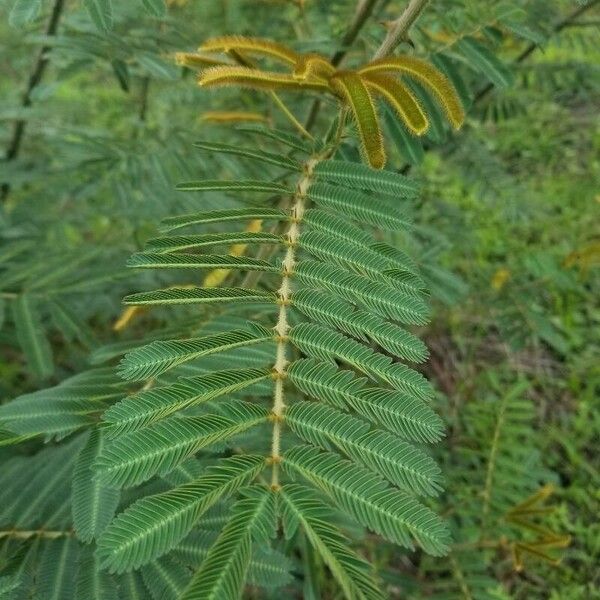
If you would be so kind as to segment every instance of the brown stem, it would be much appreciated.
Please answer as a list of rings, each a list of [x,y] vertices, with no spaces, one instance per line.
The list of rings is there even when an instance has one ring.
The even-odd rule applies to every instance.
[[[46,45],[41,48],[36,61],[29,77],[27,85],[22,97],[21,106],[23,108],[29,107],[32,103],[32,93],[36,86],[40,83],[48,65],[48,54],[52,48],[48,45]],[[5,161],[9,162],[17,158],[20,151],[26,126],[26,119],[19,119],[15,121],[12,135],[6,152]],[[50,17],[45,32],[46,37],[55,35],[64,6],[64,0],[55,0]],[[10,190],[10,185],[3,182],[0,193],[0,200],[5,201],[9,194]]]
[[[430,0],[410,0],[409,4],[399,18],[392,22],[388,34],[375,54],[374,59],[384,58],[390,54],[401,42],[405,40],[408,31],[413,24],[427,5]]]
[[[140,103],[139,118],[141,122],[145,122],[147,117],[148,107],[150,80],[149,76],[145,76],[142,80],[141,86]]]

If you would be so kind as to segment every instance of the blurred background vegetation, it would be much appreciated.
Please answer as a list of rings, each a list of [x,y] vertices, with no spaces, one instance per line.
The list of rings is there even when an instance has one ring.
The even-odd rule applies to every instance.
[[[554,487],[549,503],[557,507],[544,527],[571,542],[568,547],[550,554],[525,535],[522,570],[514,530],[476,537],[480,541],[458,558],[414,560],[366,539],[364,549],[381,568],[393,594],[400,589],[403,597],[524,598],[583,599],[599,597],[600,530],[599,515],[600,268],[600,4],[570,0],[529,0],[525,1],[434,0],[405,43],[435,57],[463,83],[469,119],[460,134],[449,134],[441,121],[422,142],[390,124],[393,167],[423,180],[426,189],[415,211],[417,234],[409,243],[429,280],[435,312],[431,325],[421,332],[432,352],[425,369],[439,391],[437,403],[448,425],[448,436],[437,448],[448,490],[440,502],[449,517],[456,516],[457,544],[469,544],[469,527],[487,528],[481,514],[507,508],[539,491],[541,481]],[[123,326],[121,296],[148,287],[152,276],[125,272],[125,259],[154,234],[161,217],[190,211],[190,199],[173,191],[175,182],[240,168],[225,157],[209,157],[191,146],[199,138],[238,143],[250,134],[236,130],[239,123],[222,123],[217,112],[245,111],[246,117],[288,129],[289,125],[268,96],[249,91],[204,92],[195,86],[193,73],[174,64],[175,51],[194,51],[203,38],[231,32],[273,38],[299,49],[334,54],[353,16],[355,2],[238,0],[187,1],[138,0],[111,2],[0,0],[0,129],[2,200],[0,227],[0,402],[57,382],[107,358],[172,319],[168,312],[136,315]],[[372,54],[385,33],[382,23],[400,13],[404,2],[382,1],[344,59],[356,64]],[[15,448],[7,431],[0,461],[40,449],[36,441]],[[289,97],[289,105],[300,120],[306,119],[311,99]],[[489,497],[508,480],[516,491],[496,503]],[[351,160],[357,150],[349,140],[345,152]],[[490,469],[493,443],[501,455]],[[328,105],[318,119],[332,114]]]

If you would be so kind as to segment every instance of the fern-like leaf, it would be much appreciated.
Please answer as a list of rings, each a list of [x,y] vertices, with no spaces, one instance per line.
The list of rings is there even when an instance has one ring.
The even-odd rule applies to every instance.
[[[156,474],[162,475],[169,472],[182,462],[202,448],[231,437],[266,420],[268,414],[266,410],[254,405],[241,403],[229,408],[227,417],[216,415],[204,415],[200,417],[173,417],[147,427],[119,436],[104,447],[95,464],[96,475],[101,484],[112,487],[128,487],[139,484]]]
[[[380,591],[368,564],[352,551],[347,540],[331,523],[332,518],[331,511],[310,489],[296,484],[291,484],[283,487],[280,493],[282,500],[284,530],[287,538],[292,538],[299,526],[307,537],[310,544],[321,557],[348,598],[364,600],[383,600],[384,596]]]
[[[170,386],[142,391],[115,404],[104,413],[102,418],[110,426],[109,431],[111,436],[135,430],[165,418],[178,411],[228,394],[232,394],[269,378],[271,373],[266,370],[250,368],[219,371],[196,377],[183,378],[176,383]]]
[[[214,142],[202,141],[200,142],[195,142],[194,146],[201,149],[216,152],[230,154],[247,158],[251,158],[257,161],[261,164],[271,164],[281,167],[290,171],[298,171],[302,168],[299,162],[283,155],[255,149],[256,148],[247,148]]]
[[[275,294],[241,288],[203,288],[199,287],[179,288],[171,288],[133,294],[125,297],[123,301],[128,305],[169,305],[237,303],[275,303]]]
[[[337,187],[322,183],[316,183],[310,186],[308,193],[310,198],[320,206],[334,210],[360,222],[390,231],[401,231],[411,228],[411,221],[404,211],[383,201],[365,195],[359,192]]]
[[[94,479],[93,463],[102,452],[106,442],[104,434],[101,430],[95,430],[90,433],[86,446],[82,450],[76,462],[72,486],[72,511],[74,527],[78,538],[84,542],[89,542],[100,535],[112,518],[118,505],[120,496],[119,492]]]
[[[288,375],[292,383],[308,396],[328,403],[343,410],[353,410],[373,423],[379,424],[388,430],[406,439],[424,443],[437,441],[443,436],[443,423],[433,410],[424,402],[399,392],[381,388],[369,387],[366,379],[356,377],[353,372],[339,369],[330,363],[317,361],[313,359],[302,359],[293,363],[288,370]]]
[[[104,567],[111,571],[120,573],[136,568],[164,554],[174,547],[187,535],[201,515],[218,501],[224,498],[255,478],[265,465],[265,458],[260,456],[247,455],[224,459],[207,470],[206,474],[195,481],[166,492],[138,500],[115,519],[103,533],[98,542],[98,554]]]
[[[238,244],[275,244],[283,242],[280,236],[267,232],[226,232],[218,234],[205,234],[173,236],[167,236],[150,239],[147,243],[147,247],[149,252],[169,253],[200,248],[209,247],[217,245]]]
[[[120,372],[124,378],[131,380],[147,379],[160,374],[180,364],[203,356],[271,340],[272,332],[255,324],[250,330],[236,330],[195,339],[183,340],[157,341],[133,351],[125,356],[120,365]]]
[[[384,476],[390,483],[415,494],[436,495],[440,490],[440,470],[432,459],[422,451],[386,432],[371,430],[365,422],[329,407],[307,402],[296,402],[286,413],[286,421],[295,433],[308,442],[325,449],[340,449],[356,462]]]
[[[414,539],[424,550],[433,555],[444,555],[448,552],[450,539],[449,534],[442,520],[429,509],[404,493],[388,486],[382,478],[332,453],[319,451],[314,448],[298,446],[284,454],[283,463],[285,468],[299,474],[324,492],[346,512],[354,517],[356,521],[394,543],[409,548],[414,548]]]
[[[388,171],[375,171],[364,165],[336,160],[325,160],[316,165],[314,172],[315,178],[353,188],[357,188],[383,194],[387,194],[396,197],[410,198],[416,196],[419,190],[419,186],[415,180],[399,174]]]
[[[267,488],[255,486],[247,489],[242,497],[232,508],[229,521],[208,553],[200,568],[195,574],[182,596],[182,600],[201,600],[210,598],[228,600],[236,600],[241,597],[251,559],[252,543],[255,538],[261,544],[268,543],[275,531],[276,516],[275,511],[275,494]]]
[[[239,193],[240,192],[258,192],[272,194],[290,193],[292,191],[282,185],[276,182],[253,180],[236,181],[216,180],[202,180],[198,181],[187,182],[178,184],[175,188],[181,191],[223,191]]]
[[[255,208],[241,208],[206,211],[193,214],[177,216],[164,219],[160,227],[161,231],[166,232],[188,226],[241,220],[268,219],[284,220],[287,216],[284,211],[270,208],[257,207]]]
[[[297,347],[310,356],[321,360],[330,361],[336,359],[346,362],[374,379],[378,378],[393,386],[397,389],[417,398],[428,399],[432,396],[431,386],[421,374],[399,363],[393,363],[391,358],[376,352],[370,348],[342,334],[328,328],[310,323],[301,323],[290,330],[290,339]]]
[[[312,287],[320,287],[337,294],[344,299],[353,303],[359,303],[385,317],[409,324],[425,324],[428,319],[428,310],[423,301],[414,297],[414,291],[411,285],[405,292],[402,283],[397,282],[384,283],[385,279],[378,281],[342,270],[330,264],[309,260],[305,260],[298,264],[294,275],[302,282]]]
[[[301,290],[294,295],[292,305],[316,322],[335,328],[356,338],[363,341],[372,340],[390,353],[414,362],[421,362],[427,358],[427,348],[420,339],[393,323],[387,321],[377,315],[359,309],[355,310],[351,305],[337,298],[332,293],[316,290]]]

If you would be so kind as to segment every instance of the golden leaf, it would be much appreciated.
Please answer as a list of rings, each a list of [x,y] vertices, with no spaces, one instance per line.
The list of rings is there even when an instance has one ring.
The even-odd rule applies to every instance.
[[[194,69],[203,69],[209,66],[225,65],[230,64],[225,61],[217,59],[211,56],[208,56],[197,53],[179,52],[175,54],[175,61],[177,65],[183,66]]]
[[[491,280],[490,284],[493,289],[497,291],[501,290],[510,278],[511,274],[509,270],[505,268],[499,268],[494,274]]]
[[[405,73],[425,85],[435,96],[444,109],[449,120],[456,130],[464,123],[464,111],[457,93],[450,81],[442,72],[426,61],[410,56],[405,55],[400,57],[391,57],[379,59],[369,63],[359,69],[360,74],[395,72]]]
[[[385,74],[376,73],[372,73],[364,76],[364,80],[369,88],[383,96],[411,131],[417,135],[422,135],[427,131],[429,124],[428,120],[418,100],[410,90],[400,81],[396,78]]]
[[[352,71],[339,71],[331,80],[331,85],[333,89],[344,102],[349,105],[355,120],[361,142],[361,149],[365,158],[371,167],[377,169],[382,169],[385,164],[386,158],[384,146],[375,105],[367,87],[359,75]]]
[[[267,123],[270,120],[265,116],[259,113],[243,111],[207,111],[200,115],[200,120],[203,122],[222,123],[241,122],[263,122]]]
[[[253,89],[262,89],[273,90],[278,89],[328,91],[328,85],[312,80],[298,80],[287,74],[263,71],[256,69],[240,66],[219,66],[207,69],[200,76],[198,82],[200,86],[209,87],[236,85]]]
[[[136,306],[127,306],[122,312],[118,319],[114,323],[112,327],[113,331],[119,332],[127,328],[134,318],[141,315],[146,310],[144,307]]]
[[[328,79],[335,73],[335,68],[324,56],[314,53],[300,55],[295,65],[293,73],[294,77],[302,79],[306,79],[313,77],[326,81]]]
[[[282,44],[269,40],[232,35],[233,36],[223,36],[210,39],[204,42],[198,49],[211,52],[223,52],[238,51],[247,52],[252,55],[261,55],[293,65],[298,61],[300,55],[293,50]]]

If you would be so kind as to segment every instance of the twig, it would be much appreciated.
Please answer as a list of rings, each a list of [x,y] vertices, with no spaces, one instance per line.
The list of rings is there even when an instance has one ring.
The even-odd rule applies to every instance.
[[[51,48],[48,44],[41,48],[34,66],[29,78],[28,83],[22,98],[21,107],[24,108],[29,107],[32,103],[32,93],[36,86],[40,83],[48,64],[48,54]],[[26,120],[22,118],[15,121],[13,132],[5,156],[5,161],[10,162],[18,157],[21,147],[26,125]],[[55,0],[45,33],[47,37],[55,35],[64,6],[64,0]],[[10,192],[10,185],[3,182],[0,193],[0,199],[5,202]]]
[[[145,122],[147,118],[148,106],[149,93],[150,81],[150,77],[146,76],[143,77],[141,86],[140,103],[139,118],[141,122]]]
[[[335,66],[339,65],[345,57],[354,41],[372,13],[378,0],[359,0],[352,23],[343,38],[340,44],[340,48],[335,52],[331,59],[331,63]]]
[[[390,28],[386,37],[379,48],[374,55],[374,59],[384,58],[390,54],[406,37],[408,31],[413,24],[427,5],[430,0],[410,0],[409,4],[399,18],[392,22]]]

